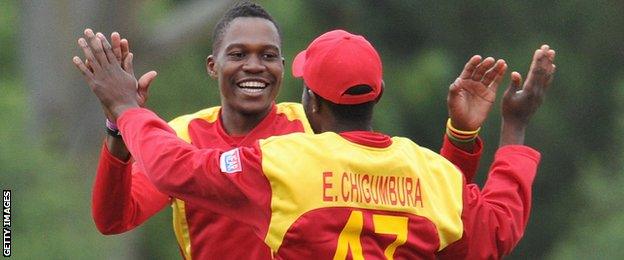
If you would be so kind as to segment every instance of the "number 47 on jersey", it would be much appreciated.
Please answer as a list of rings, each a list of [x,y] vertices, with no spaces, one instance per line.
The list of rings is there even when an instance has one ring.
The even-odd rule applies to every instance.
[[[364,213],[361,211],[352,211],[346,223],[339,236],[334,260],[345,260],[350,250],[353,260],[363,260],[364,256],[362,251],[361,236],[364,226]],[[394,254],[397,248],[405,243],[408,237],[408,217],[390,215],[372,214],[373,233],[381,235],[392,235],[396,236],[395,240],[384,249],[384,254],[387,259],[394,259]]]

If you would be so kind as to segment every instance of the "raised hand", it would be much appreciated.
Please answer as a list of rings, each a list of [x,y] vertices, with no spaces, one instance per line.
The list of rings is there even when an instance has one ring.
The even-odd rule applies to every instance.
[[[452,125],[459,130],[470,131],[478,129],[483,123],[491,109],[496,97],[496,91],[507,68],[506,62],[500,58],[498,61],[491,57],[484,59],[475,54],[466,64],[460,75],[449,88],[449,92],[447,98],[447,102]]]
[[[543,101],[546,92],[552,80],[556,67],[553,63],[555,58],[555,51],[551,49],[548,45],[542,45],[540,49],[536,50],[524,85],[522,85],[522,76],[517,72],[512,72],[511,77],[511,83],[509,87],[505,92],[503,97],[502,108],[503,125],[501,135],[501,145],[512,144],[523,144],[525,130],[528,123]]]
[[[113,51],[118,60],[121,64],[123,69],[130,74],[134,75],[133,64],[133,53],[130,52],[129,43],[127,39],[121,37],[116,31],[111,34],[111,40]],[[155,71],[149,71],[141,76],[138,80],[138,86],[137,90],[139,98],[139,106],[144,108],[147,101],[148,95],[148,90],[150,86],[152,81],[156,78],[157,74]]]
[[[127,39],[121,37],[119,33],[113,32],[111,35],[111,43],[113,52],[118,61],[121,65],[124,70],[134,76],[135,74],[133,68],[133,53],[130,52],[129,43]],[[139,97],[139,107],[145,107],[147,101],[148,95],[148,90],[152,82],[158,74],[154,71],[149,71],[141,76],[138,80],[138,86],[137,90]],[[89,70],[93,72],[93,70],[90,66],[88,58],[85,62],[86,66]]]
[[[91,29],[85,29],[85,38],[80,38],[77,42],[82,49],[86,58],[90,63],[91,71],[79,57],[74,57],[73,62],[77,68],[81,71],[89,85],[100,101],[108,118],[114,122],[127,108],[138,107],[139,99],[137,92],[137,81],[134,75],[123,70],[109,43],[106,39],[104,35],[100,33],[94,34]],[[132,59],[130,53],[128,58]]]

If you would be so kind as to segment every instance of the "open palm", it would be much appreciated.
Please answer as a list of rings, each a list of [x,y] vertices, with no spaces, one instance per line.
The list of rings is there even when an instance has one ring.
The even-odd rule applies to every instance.
[[[449,88],[449,93],[447,99],[449,114],[452,123],[455,128],[468,131],[475,130],[481,126],[491,109],[496,97],[496,91],[507,68],[506,62],[501,59],[497,61],[490,57],[483,59],[479,56],[475,54],[466,64],[461,74]]]

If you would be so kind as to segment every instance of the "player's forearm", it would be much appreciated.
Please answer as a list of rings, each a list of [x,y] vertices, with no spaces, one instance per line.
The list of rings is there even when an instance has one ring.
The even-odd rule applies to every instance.
[[[517,122],[510,120],[506,120],[503,118],[502,122],[500,138],[499,147],[502,147],[506,145],[523,145],[525,140],[526,127],[526,123]]]
[[[469,238],[469,259],[498,258],[510,253],[522,237],[530,215],[532,194],[531,189],[536,172],[540,157],[538,152],[525,146],[510,145],[500,148],[497,152],[484,188],[479,193],[477,185],[470,185],[467,199],[469,203],[464,211],[466,233]]]
[[[459,168],[462,172],[466,179],[467,183],[472,183],[473,179],[476,174],[479,164],[482,153],[483,148],[483,144],[480,138],[475,139],[472,144],[469,152],[459,147],[453,143],[451,139],[445,134],[442,149],[441,147],[440,154]]]
[[[219,162],[221,151],[216,149],[200,149],[179,139],[169,125],[150,111],[145,109],[133,109],[124,113],[119,120],[119,125],[125,141],[137,164],[146,174],[149,180],[159,191],[171,196],[257,227],[266,221],[265,217],[271,215],[264,212],[259,212],[258,209],[271,209],[266,196],[256,196],[260,194],[267,194],[270,188],[265,176],[257,172],[261,168],[259,155],[254,157],[254,164],[248,163],[244,174],[230,174],[222,173]],[[260,216],[256,218],[248,216]]]
[[[103,145],[95,179],[92,196],[92,213],[94,221],[99,231],[104,234],[116,234],[126,231],[124,221],[126,210],[129,210],[128,206],[132,205],[129,201],[130,197],[131,179],[131,164],[126,161],[122,161],[113,156],[108,150],[106,144]]]
[[[166,206],[169,202],[168,196],[157,191],[146,178],[144,174],[139,172],[132,174],[136,166],[128,162],[119,160],[115,157],[107,150],[107,146],[103,145],[92,194],[92,212],[94,221],[99,231],[104,234],[119,234],[133,229]]]
[[[122,161],[128,161],[130,157],[130,154],[122,138],[110,136],[111,135],[107,135],[106,138],[106,145],[108,149],[108,150],[113,156]]]
[[[451,143],[458,148],[466,152],[470,153],[474,151],[476,142],[475,140],[468,142],[459,142],[454,140],[450,140]]]
[[[139,166],[145,173],[156,188],[167,195],[191,202],[197,202],[199,206],[207,203],[212,204],[226,195],[228,191],[222,191],[220,186],[225,180],[216,179],[214,175],[225,179],[223,175],[211,174],[209,164],[215,164],[218,171],[219,151],[206,149],[201,150],[183,141],[176,136],[174,131],[162,120],[149,111],[136,109],[124,113],[120,119],[119,125],[128,148]]]

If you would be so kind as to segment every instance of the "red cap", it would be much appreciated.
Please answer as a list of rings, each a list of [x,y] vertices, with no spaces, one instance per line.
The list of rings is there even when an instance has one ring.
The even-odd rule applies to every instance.
[[[372,45],[362,36],[352,34],[343,30],[333,30],[318,37],[303,51],[296,56],[293,63],[292,72],[294,77],[302,77],[306,86],[325,99],[337,104],[354,105],[376,100],[382,91],[382,65],[379,55]],[[359,85],[366,85],[372,88],[371,92],[357,95],[345,94],[349,88]]]

